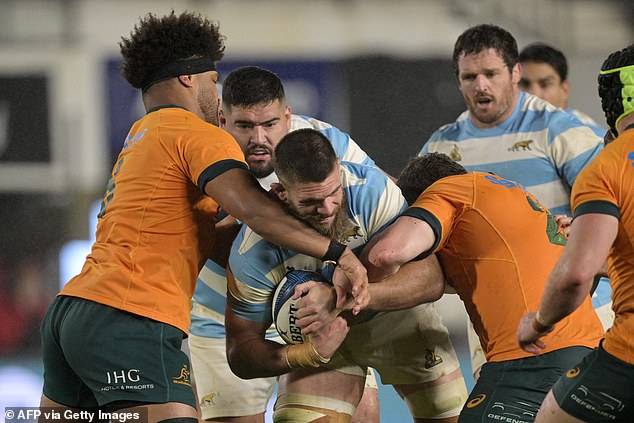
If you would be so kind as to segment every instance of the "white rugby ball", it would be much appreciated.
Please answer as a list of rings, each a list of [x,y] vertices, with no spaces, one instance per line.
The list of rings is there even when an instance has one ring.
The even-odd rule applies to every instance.
[[[278,333],[287,344],[297,344],[304,343],[306,339],[301,330],[296,324],[296,319],[295,314],[297,310],[297,303],[300,299],[294,300],[291,299],[295,291],[295,287],[303,283],[310,281],[315,281],[330,284],[320,273],[312,271],[298,270],[290,270],[279,284],[276,289],[273,300],[272,313],[272,318]]]

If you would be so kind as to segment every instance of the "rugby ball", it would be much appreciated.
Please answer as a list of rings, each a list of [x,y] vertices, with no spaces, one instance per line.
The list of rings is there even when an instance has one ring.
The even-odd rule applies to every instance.
[[[296,324],[296,319],[295,314],[297,310],[297,303],[300,299],[294,300],[291,299],[297,286],[308,281],[315,281],[330,284],[320,273],[312,271],[298,270],[290,270],[277,286],[273,299],[272,316],[277,332],[287,344],[295,344],[304,343],[306,339],[301,330]]]

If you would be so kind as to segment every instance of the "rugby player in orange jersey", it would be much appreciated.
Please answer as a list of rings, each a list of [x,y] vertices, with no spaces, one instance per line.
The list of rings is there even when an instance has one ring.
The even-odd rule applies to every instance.
[[[368,309],[384,309],[382,295],[372,286],[386,284],[383,290],[392,307],[398,298],[402,307],[439,298],[445,282],[440,278],[407,278],[402,271],[394,273],[401,265],[406,271],[408,262],[435,252],[449,285],[462,298],[488,360],[460,415],[459,422],[495,422],[513,418],[523,421],[532,421],[549,388],[570,366],[591,351],[602,335],[602,327],[587,295],[579,309],[559,325],[547,338],[548,347],[538,358],[520,348],[515,341],[515,329],[522,315],[538,304],[549,274],[558,258],[562,254],[566,240],[554,218],[521,184],[491,174],[478,172],[469,173],[461,166],[443,154],[431,153],[411,160],[399,177],[399,186],[411,206],[392,225],[370,242],[362,256],[369,262],[368,269],[370,280],[383,280],[370,286],[371,299]],[[428,291],[431,285],[439,285],[438,293],[427,298],[411,293]]]
[[[221,207],[272,242],[337,264],[333,281],[342,304],[348,291],[352,293],[359,309],[368,304],[367,277],[364,268],[353,253],[342,244],[333,242],[285,212],[281,204],[268,196],[248,170],[240,147],[228,133],[218,127],[217,61],[224,55],[223,39],[216,25],[196,14],[174,12],[163,17],[148,14],[120,44],[123,59],[123,75],[131,85],[142,90],[147,114],[133,125],[113,169],[99,215],[96,240],[80,274],[70,280],[49,309],[42,326],[44,373],[44,383],[41,406],[117,412],[138,412],[143,421],[197,422],[196,404],[191,384],[189,360],[179,349],[190,324],[190,306],[197,275],[214,245],[214,217]]]
[[[634,250],[633,246],[634,210],[634,44],[624,49],[613,53],[604,61],[599,76],[599,92],[610,135],[604,138],[609,144],[581,173],[573,187],[571,201],[574,217],[568,245],[551,274],[540,304],[523,318],[517,330],[517,342],[527,352],[538,354],[550,345],[549,333],[558,329],[570,313],[574,313],[587,297],[592,284],[592,277],[608,258],[608,276],[613,289],[614,324],[606,333],[599,346],[571,369],[554,384],[538,413],[536,421],[550,423],[589,422],[606,421],[626,423],[634,421]]]

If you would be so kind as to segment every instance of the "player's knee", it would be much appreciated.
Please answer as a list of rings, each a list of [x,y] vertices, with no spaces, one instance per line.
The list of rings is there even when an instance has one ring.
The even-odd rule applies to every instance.
[[[178,417],[174,418],[170,418],[158,421],[157,423],[198,423],[198,419],[197,418],[189,417]]]
[[[350,423],[352,415],[355,410],[355,406],[346,402],[324,397],[314,395],[298,394],[281,394],[276,401],[273,417],[273,422],[278,423]]]
[[[462,377],[442,384],[407,393],[404,398],[413,416],[417,418],[428,419],[438,419],[458,416],[468,396]]]

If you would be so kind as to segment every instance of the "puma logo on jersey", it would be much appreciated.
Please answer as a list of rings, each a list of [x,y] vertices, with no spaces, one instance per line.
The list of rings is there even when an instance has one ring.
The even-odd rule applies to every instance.
[[[201,401],[200,402],[200,406],[203,407],[207,407],[215,405],[215,401],[216,393],[213,392],[209,394],[204,396],[203,396]]]
[[[458,148],[456,144],[454,144],[454,145],[450,151],[449,156],[452,160],[456,161],[456,162],[461,160],[462,158],[458,150]]]
[[[508,147],[508,151],[520,151],[520,150],[524,151],[528,150],[530,151],[532,150],[530,146],[533,142],[533,140],[524,140],[526,141],[521,141],[514,143],[509,149]]]

